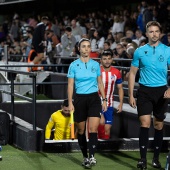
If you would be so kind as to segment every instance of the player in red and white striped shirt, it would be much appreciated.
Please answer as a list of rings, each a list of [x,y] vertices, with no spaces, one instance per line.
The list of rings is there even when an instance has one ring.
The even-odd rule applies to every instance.
[[[116,85],[118,89],[119,101],[120,102],[117,109],[117,113],[120,113],[122,110],[124,93],[123,90],[122,79],[120,71],[112,66],[112,55],[110,51],[104,51],[101,56],[101,72],[102,80],[104,85],[106,98],[107,98],[107,104],[108,108],[107,111],[102,113],[100,123],[98,130],[98,138],[101,139],[109,139],[110,137],[110,131],[113,121],[113,115],[114,111],[113,104],[113,95],[115,87]]]

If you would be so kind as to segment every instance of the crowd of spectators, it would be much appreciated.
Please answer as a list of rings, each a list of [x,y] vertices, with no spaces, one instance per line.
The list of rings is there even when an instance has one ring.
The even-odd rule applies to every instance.
[[[49,16],[49,20],[47,30],[45,33],[45,36],[48,43],[46,50],[47,57],[50,54],[50,59],[48,62],[53,64],[61,62],[61,60],[52,59],[54,55],[60,55],[66,57],[72,56],[77,57],[79,54],[77,48],[77,42],[83,37],[91,39],[92,49],[91,57],[100,57],[101,52],[106,49],[112,52],[114,58],[120,58],[131,59],[136,48],[147,43],[147,38],[145,34],[145,27],[147,22],[151,20],[155,20],[161,23],[162,28],[161,41],[166,45],[170,46],[170,3],[167,3],[166,0],[158,0],[158,3],[148,3],[148,1],[141,1],[137,6],[136,11],[133,11],[125,9],[117,11],[103,11],[89,12],[85,14],[79,14],[71,18],[68,16]],[[8,52],[10,61],[18,61],[27,62],[27,57],[32,47],[31,45],[33,33],[36,26],[40,21],[41,16],[37,16],[25,18],[20,16],[16,13],[15,13],[11,20],[6,20],[0,24],[0,52],[1,60],[3,60],[4,50],[4,45],[8,45]],[[64,50],[63,46],[65,41],[62,42],[63,37],[68,30],[70,26],[71,34],[75,37],[76,41],[67,54],[66,53],[62,53]],[[130,65],[126,62],[122,65],[123,64],[114,60],[113,65],[120,65],[126,67]],[[55,47],[52,39],[53,34],[56,36],[55,41]],[[54,51],[51,53],[49,52]]]

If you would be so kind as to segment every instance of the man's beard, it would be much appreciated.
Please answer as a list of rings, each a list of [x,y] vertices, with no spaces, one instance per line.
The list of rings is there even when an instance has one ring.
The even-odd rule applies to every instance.
[[[111,64],[108,66],[104,66],[104,65],[102,66],[106,69],[110,68]]]
[[[153,37],[152,42],[155,43],[159,41],[159,38],[154,39]]]

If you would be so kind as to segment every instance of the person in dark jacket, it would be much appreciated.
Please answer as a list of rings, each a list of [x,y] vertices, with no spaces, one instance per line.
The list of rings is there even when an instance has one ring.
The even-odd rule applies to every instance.
[[[33,61],[29,64],[34,64],[36,63],[41,64],[41,62],[44,57],[45,41],[45,33],[46,27],[48,23],[48,18],[47,16],[43,16],[41,19],[41,22],[38,24],[37,25],[35,29],[33,34],[32,45],[37,54],[37,58],[36,56]]]

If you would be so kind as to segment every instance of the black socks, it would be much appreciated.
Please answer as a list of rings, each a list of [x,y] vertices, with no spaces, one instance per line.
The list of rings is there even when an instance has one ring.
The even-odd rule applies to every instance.
[[[87,151],[87,143],[85,133],[81,135],[79,133],[78,136],[78,142],[83,155],[83,157],[88,158]]]
[[[147,148],[148,144],[148,136],[149,128],[147,128],[141,127],[140,130],[139,138],[139,142],[140,154],[142,159],[146,159]],[[159,130],[155,129],[154,142],[154,156],[153,158],[159,159],[159,156],[162,145],[163,137],[163,130]]]
[[[94,157],[95,152],[96,150],[98,138],[97,140],[97,133],[89,133],[89,158]]]
[[[148,146],[148,135],[149,129],[150,128],[140,127],[139,142],[140,155],[142,159],[146,159],[147,148]]]
[[[154,142],[154,158],[159,159],[159,154],[162,146],[163,136],[163,130],[164,129],[160,130],[155,129]]]

